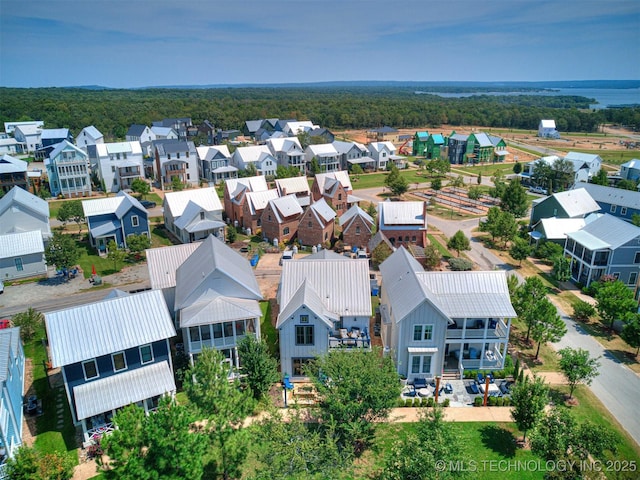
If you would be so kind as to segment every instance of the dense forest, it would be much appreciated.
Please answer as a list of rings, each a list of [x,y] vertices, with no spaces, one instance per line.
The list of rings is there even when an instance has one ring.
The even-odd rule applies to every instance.
[[[398,128],[410,128],[445,124],[454,128],[461,125],[480,125],[498,128],[536,129],[541,118],[554,118],[560,131],[589,132],[597,130],[599,124],[606,122],[618,123],[640,128],[640,108],[625,108],[590,111],[588,107],[595,100],[582,97],[525,95],[503,96],[480,95],[464,98],[445,98],[429,94],[417,94],[417,88],[380,86],[374,87],[339,86],[335,87],[265,88],[155,89],[128,90],[72,88],[48,88],[28,89],[0,88],[0,121],[43,120],[48,128],[67,127],[76,136],[83,127],[93,125],[103,133],[108,141],[122,139],[131,124],[150,124],[154,121],[172,117],[191,117],[195,125],[207,119],[221,129],[242,129],[246,120],[265,118],[307,119],[332,130],[371,128],[388,125]]]

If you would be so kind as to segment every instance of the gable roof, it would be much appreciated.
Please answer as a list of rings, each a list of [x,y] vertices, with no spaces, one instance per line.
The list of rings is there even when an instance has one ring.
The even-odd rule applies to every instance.
[[[200,159],[209,161],[218,158],[230,159],[231,155],[227,145],[220,145],[216,146],[204,146],[196,147],[196,150]]]
[[[386,201],[378,203],[378,218],[381,229],[387,227],[394,228],[395,226],[412,225],[423,229],[427,229],[427,219],[425,213],[425,201],[412,201],[394,202]]]
[[[373,218],[356,204],[355,204],[347,210],[343,215],[339,217],[339,224],[342,226],[354,218],[360,216],[367,224],[373,225],[374,221]]]
[[[176,272],[179,266],[199,247],[201,242],[192,243],[169,246],[158,248],[152,248],[145,250],[151,286],[152,289],[160,289],[176,287]]]
[[[536,225],[535,230],[541,229],[546,240],[559,240],[566,239],[568,233],[577,231],[584,227],[587,221],[587,218],[560,218],[552,217],[539,220],[540,226]]]
[[[621,163],[621,167],[625,167],[628,169],[640,169],[640,159],[631,159],[631,160],[622,164]]]
[[[327,143],[323,144],[313,144],[308,146],[307,149],[313,156],[318,157],[329,157],[338,156],[338,152],[332,143]]]
[[[161,136],[166,137],[172,133],[172,132],[177,135],[175,131],[172,127],[164,126],[159,126],[153,125],[150,130],[157,136]]]
[[[56,129],[42,129],[41,136],[41,140],[68,139],[69,135],[69,128],[58,128]]]
[[[600,206],[596,202],[591,196],[586,189],[582,188],[570,190],[562,192],[554,193],[552,196],[565,211],[569,217],[573,218],[580,216],[584,216],[589,213],[595,212],[600,210]],[[544,203],[544,199],[540,204]]]
[[[334,186],[335,181],[339,182],[343,187],[348,192],[353,190],[352,184],[349,176],[347,171],[338,171],[334,172],[316,174],[314,180],[317,184],[321,194],[330,189]]]
[[[297,137],[272,137],[267,140],[267,144],[274,153],[282,151],[288,153],[292,151],[302,154],[303,150],[299,140]]]
[[[313,313],[319,316],[322,321],[329,327],[333,327],[333,321],[339,320],[340,316],[327,309],[318,293],[313,287],[310,281],[303,279],[302,283],[298,289],[289,300],[279,314],[277,321],[276,328],[280,328],[300,307],[305,306]]]
[[[159,155],[162,156],[175,153],[191,152],[195,152],[195,146],[193,142],[180,139],[161,139],[159,140],[153,140],[152,143],[153,147],[157,150]],[[180,159],[183,161],[187,162],[187,159]]]
[[[256,300],[261,300],[262,296],[252,268],[247,259],[239,254],[211,234],[198,247],[178,268],[176,275],[176,286],[175,303],[176,309],[181,309],[196,302],[207,290],[213,295],[219,295]]]
[[[602,161],[601,157],[596,154],[591,154],[579,152],[568,152],[563,159],[575,162],[575,161],[584,162],[590,164],[596,160]]]
[[[170,214],[175,218],[182,216],[190,202],[196,204],[201,208],[208,212],[222,211],[223,207],[217,194],[215,187],[209,187],[197,189],[189,189],[177,192],[169,192],[165,194],[164,203],[169,210]]]
[[[540,123],[542,128],[548,128],[555,129],[556,127],[555,120],[551,119],[542,119]]]
[[[151,290],[136,294],[104,300],[63,310],[45,313],[45,322],[53,367],[59,367],[123,350],[173,337],[176,333],[162,293],[158,290]]]
[[[320,224],[324,226],[326,224],[335,220],[336,214],[334,210],[330,207],[324,198],[320,198],[319,200],[315,202],[309,207],[309,211],[314,215]]]
[[[146,125],[136,124],[132,124],[129,128],[126,134],[126,136],[140,137],[144,132],[147,127]]]
[[[215,292],[208,291],[203,293],[201,297],[181,310],[180,319],[180,328],[204,325],[251,318],[259,318],[262,314],[259,303],[255,300],[249,299],[229,297],[220,295]]]
[[[567,237],[571,238],[582,245],[592,250],[606,248],[615,249],[637,238],[640,238],[640,228],[619,218],[605,213],[605,214],[588,223],[581,229],[575,232],[568,233]]]
[[[124,214],[134,207],[141,211],[142,215],[146,215],[146,210],[135,197],[132,196],[123,191],[119,191],[117,195],[113,197],[108,197],[91,200],[83,200],[82,203],[83,210],[86,217],[109,214],[115,214],[118,219],[122,218]]]
[[[98,156],[103,157],[108,156],[112,154],[124,153],[131,154],[142,154],[142,150],[140,142],[136,140],[136,141],[115,142],[99,144],[95,145],[96,152]]]
[[[338,153],[342,155],[349,153],[353,149],[355,148],[361,152],[369,152],[364,145],[353,141],[341,141],[335,140],[332,144]]]
[[[303,193],[309,196],[310,192],[310,188],[306,174],[305,176],[294,177],[279,179],[275,180],[277,190],[280,196],[291,194]]]
[[[230,198],[237,196],[241,191],[245,189],[251,192],[265,191],[268,190],[265,175],[258,175],[258,176],[229,179],[225,180],[225,191]]]
[[[261,154],[271,154],[269,147],[266,145],[258,145],[255,146],[238,147],[233,155],[237,157],[244,163],[249,163],[258,162],[261,158]]]
[[[20,337],[20,327],[13,327],[0,330],[0,382],[3,382],[7,380],[9,376],[9,367],[19,355],[21,342]]]
[[[4,259],[37,253],[44,253],[44,245],[41,230],[34,230],[32,231],[11,233],[2,235],[0,235],[0,258]]]
[[[583,182],[577,182],[574,187],[574,189],[582,188],[586,190],[593,199],[597,202],[635,209],[640,209],[640,192],[628,190],[612,187]]]
[[[415,132],[415,134],[414,134],[420,141],[424,141],[428,140],[429,136],[429,133],[426,131],[423,131],[419,132]]]
[[[381,230],[378,230],[375,234],[369,241],[367,246],[369,251],[372,252],[377,248],[380,243],[385,243],[389,247],[392,252],[395,251],[395,248]]]
[[[98,138],[103,138],[103,134],[94,126],[92,125],[82,129],[81,134],[83,132],[88,136],[95,140],[100,139]]]
[[[0,157],[0,174],[27,172],[28,168],[28,163],[22,160],[13,157],[7,154],[5,154]]]
[[[55,145],[53,149],[49,155],[49,159],[55,159],[59,154],[65,150],[71,149],[75,151],[82,157],[87,158],[87,154],[81,149],[67,140],[65,139]]]
[[[475,138],[477,142],[480,147],[489,147],[493,146],[493,145],[486,133],[478,133],[472,134]]]
[[[431,134],[430,138],[431,138],[434,144],[439,145],[443,145],[445,141],[444,142],[444,138],[442,134]]]
[[[315,253],[308,255],[302,256],[296,261],[326,260],[332,260],[349,261],[350,259],[331,250],[327,249],[323,249]]]
[[[283,219],[292,216],[302,214],[303,210],[294,194],[284,196],[269,201],[278,223],[282,223]]]
[[[388,141],[383,141],[385,142],[372,142],[368,144],[369,147],[377,152],[379,152],[384,149],[388,149],[387,150],[392,153],[395,152],[396,148],[392,143]]]
[[[256,192],[247,192],[246,197],[247,204],[252,215],[256,215],[257,211],[262,211],[267,205],[269,201],[278,198],[278,191],[275,189],[269,189],[271,190]]]
[[[50,214],[49,205],[46,201],[15,185],[11,190],[0,199],[0,215],[15,203],[38,214],[46,216],[48,218]]]

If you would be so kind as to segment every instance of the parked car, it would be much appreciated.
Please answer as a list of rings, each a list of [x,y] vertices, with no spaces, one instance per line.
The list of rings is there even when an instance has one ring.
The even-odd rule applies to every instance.
[[[285,250],[282,254],[279,264],[282,265],[284,260],[289,260],[293,259],[294,255],[293,250]]]
[[[141,202],[140,200],[141,205],[146,209],[148,209],[156,207],[156,202],[151,201],[147,200],[142,200]]]
[[[548,191],[542,187],[538,186],[533,186],[529,188],[530,192],[535,193],[546,195],[548,194]]]

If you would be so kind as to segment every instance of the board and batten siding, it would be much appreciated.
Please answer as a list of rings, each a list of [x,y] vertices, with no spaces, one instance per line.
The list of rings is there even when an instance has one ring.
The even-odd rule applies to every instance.
[[[292,370],[292,358],[314,358],[328,352],[330,327],[319,316],[309,309],[301,306],[294,313],[281,327],[279,332],[280,344],[280,357],[282,374],[289,374],[293,379]],[[300,315],[309,315],[309,322],[304,325],[309,326],[314,326],[314,345],[296,345],[296,326],[303,325],[300,321]]]

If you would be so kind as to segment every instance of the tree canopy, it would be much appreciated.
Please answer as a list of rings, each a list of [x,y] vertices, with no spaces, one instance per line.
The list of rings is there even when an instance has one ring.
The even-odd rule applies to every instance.
[[[80,256],[80,252],[75,242],[71,236],[63,234],[59,232],[55,232],[45,249],[45,260],[48,265],[55,265],[57,269],[68,269],[77,263]]]
[[[460,255],[460,251],[465,250],[471,250],[470,241],[461,230],[458,230],[449,240],[447,244],[448,248],[456,251],[458,256]]]
[[[68,201],[63,201],[61,205],[57,215],[57,219],[64,224],[70,221],[74,222],[78,225],[80,233],[82,223],[84,223],[85,219],[84,211],[80,200],[66,200]]]
[[[597,358],[591,358],[588,351],[580,348],[574,349],[568,347],[562,349],[558,352],[560,356],[559,366],[568,383],[570,388],[570,397],[572,397],[575,387],[580,383],[590,385],[595,377],[599,374],[598,369],[600,365]]]
[[[237,346],[239,356],[242,360],[241,371],[243,375],[241,379],[241,383],[252,392],[254,399],[259,400],[267,395],[271,386],[279,380],[278,367],[277,360],[270,355],[268,347],[264,340],[259,340],[252,336],[248,335],[239,342]]]
[[[633,292],[620,280],[602,282],[598,288],[595,297],[597,301],[596,308],[601,317],[604,321],[609,323],[609,327],[612,331],[615,320],[623,320],[628,313],[632,313],[638,306],[634,299]]]
[[[529,430],[535,427],[544,415],[544,409],[548,402],[549,396],[549,387],[544,382],[542,378],[534,376],[532,380],[525,376],[523,382],[518,382],[511,388],[511,396],[513,408],[511,414],[514,421],[523,433],[523,441],[526,441],[526,435]]]
[[[526,213],[528,208],[528,201],[526,191],[518,180],[513,179],[509,183],[500,197],[501,201],[500,206],[504,211],[513,214],[515,218],[523,217]]]

